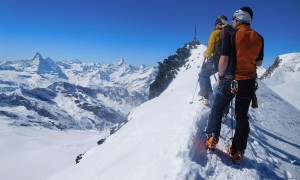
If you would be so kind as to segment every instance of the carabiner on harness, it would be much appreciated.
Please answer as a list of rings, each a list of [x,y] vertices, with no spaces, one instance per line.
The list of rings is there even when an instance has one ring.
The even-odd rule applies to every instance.
[[[235,95],[237,95],[238,91],[238,81],[234,80],[231,82],[231,93]]]

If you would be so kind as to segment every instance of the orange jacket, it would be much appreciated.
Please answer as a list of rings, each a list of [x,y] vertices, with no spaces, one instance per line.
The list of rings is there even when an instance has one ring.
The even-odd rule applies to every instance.
[[[239,80],[254,79],[257,77],[256,72],[256,61],[261,60],[262,60],[263,56],[263,38],[248,25],[244,24],[243,24],[238,27],[238,30],[235,35],[236,58],[235,80]]]

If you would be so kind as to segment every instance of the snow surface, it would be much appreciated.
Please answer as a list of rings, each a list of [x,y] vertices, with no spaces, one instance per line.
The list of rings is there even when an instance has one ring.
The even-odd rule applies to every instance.
[[[279,59],[283,60],[280,63],[278,68],[273,72],[271,77],[268,79],[263,80],[263,81],[267,86],[289,102],[299,110],[300,110],[300,94],[299,96],[300,88],[300,53],[292,53],[288,54],[281,55],[280,54]]]
[[[91,148],[97,146],[97,141],[102,138],[103,134],[96,131],[81,131],[77,130],[63,131],[58,131],[44,128],[22,127],[15,127],[7,125],[8,120],[1,118],[0,125],[0,157],[1,161],[0,166],[0,180],[40,180],[45,179],[53,174],[74,164],[76,157]]]
[[[133,110],[129,116],[129,122],[114,134],[107,138],[104,144],[93,148],[86,152],[80,163],[72,166],[50,177],[49,180],[98,180],[102,179],[117,180],[129,180],[194,179],[300,179],[300,128],[300,112],[263,84],[259,82],[259,88],[257,92],[259,109],[251,109],[249,113],[251,130],[244,158],[240,165],[233,164],[224,149],[231,141],[232,134],[231,125],[231,116],[229,115],[222,125],[221,137],[215,154],[208,154],[204,145],[204,136],[202,132],[206,127],[210,109],[202,104],[196,94],[199,90],[197,80],[205,46],[201,45],[193,51],[187,65],[181,69],[177,76],[163,94],[156,98],[146,102]]]
[[[266,71],[266,69],[262,66],[258,66],[257,69],[257,75],[259,79]]]

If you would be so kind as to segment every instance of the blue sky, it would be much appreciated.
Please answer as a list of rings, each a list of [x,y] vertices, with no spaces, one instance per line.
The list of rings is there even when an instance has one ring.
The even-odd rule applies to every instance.
[[[192,40],[194,36],[194,26],[197,25],[197,37],[201,43],[206,44],[210,34],[214,27],[214,22],[217,16],[224,14],[230,19],[234,11],[243,6],[250,6],[254,12],[254,18],[251,26],[265,38],[265,60],[263,65],[268,68],[278,55],[294,52],[300,52],[300,0],[258,0],[228,1],[174,0],[48,0],[0,0],[0,61],[27,59],[32,59],[36,52],[40,52],[44,57],[49,57],[56,61],[71,59],[78,59],[84,62],[99,62],[105,64],[114,62],[122,58],[128,63],[134,65],[144,64],[148,66],[155,66],[160,61],[175,53],[176,49],[181,47],[186,43]]]

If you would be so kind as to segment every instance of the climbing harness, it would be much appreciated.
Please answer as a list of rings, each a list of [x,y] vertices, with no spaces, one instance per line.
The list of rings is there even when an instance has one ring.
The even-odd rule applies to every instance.
[[[238,91],[238,81],[234,80],[231,82],[231,93],[235,95],[237,95]]]
[[[231,127],[232,137],[229,139],[233,140],[234,135],[233,130],[233,116],[234,118],[233,112],[234,114],[233,105],[233,98],[230,103],[231,113]]]

